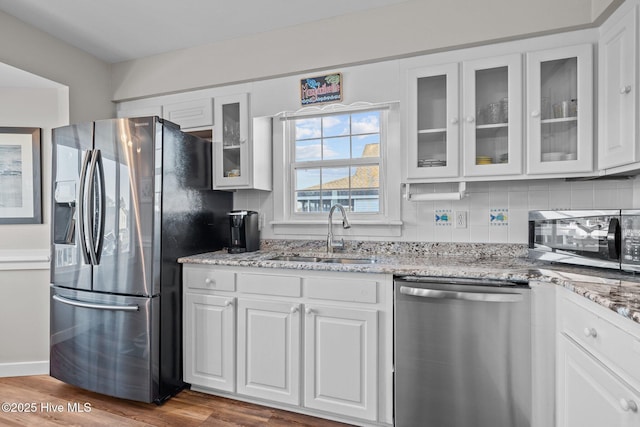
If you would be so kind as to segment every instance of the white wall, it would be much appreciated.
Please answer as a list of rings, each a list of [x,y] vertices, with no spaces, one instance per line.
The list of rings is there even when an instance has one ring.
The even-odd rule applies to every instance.
[[[41,127],[42,190],[43,223],[31,225],[0,225],[0,343],[0,376],[48,373],[49,333],[49,272],[48,267],[50,215],[51,129],[71,123],[114,117],[115,107],[111,100],[110,65],[80,50],[50,36],[4,13],[0,12],[0,96],[0,126]],[[7,78],[7,65],[50,80],[50,84],[21,85],[22,77],[12,80],[16,73],[9,69],[12,78]],[[35,80],[28,75],[24,81]]]
[[[66,124],[69,120],[68,90],[63,87],[41,88],[0,88],[0,126],[31,127],[41,127],[42,194],[43,224],[0,225],[0,344],[0,376],[40,373],[48,373],[49,329],[49,274],[48,270],[51,186],[51,129]]]
[[[88,54],[28,25],[17,19],[0,11],[0,62],[29,72],[69,87],[69,116],[72,123],[114,117],[114,106],[111,101],[110,65]],[[0,87],[6,86],[0,80]]]
[[[113,68],[114,100],[125,100],[299,73],[327,67],[337,67],[472,45],[492,40],[501,40],[570,28],[589,26],[610,4],[619,5],[622,0],[486,0],[482,1],[454,0],[440,1],[412,0],[393,5],[241,38],[115,64]]]

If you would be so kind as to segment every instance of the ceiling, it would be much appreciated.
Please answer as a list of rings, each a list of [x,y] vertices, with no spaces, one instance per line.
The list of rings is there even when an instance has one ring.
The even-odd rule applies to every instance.
[[[233,39],[389,5],[404,2],[409,0],[325,0],[319,1],[303,0],[75,0],[0,0],[0,10],[89,53],[109,63],[113,63],[140,58],[175,50]]]

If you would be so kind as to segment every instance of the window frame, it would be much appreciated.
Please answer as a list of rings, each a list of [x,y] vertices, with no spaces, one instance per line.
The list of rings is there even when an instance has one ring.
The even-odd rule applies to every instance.
[[[348,230],[342,230],[345,234],[367,236],[400,236],[402,225],[400,207],[401,203],[400,178],[401,171],[400,116],[399,102],[369,103],[362,102],[349,105],[332,104],[322,107],[306,107],[293,113],[279,113],[274,119],[273,127],[274,159],[274,184],[273,199],[274,207],[272,225],[274,234],[309,235],[326,235],[328,212],[295,212],[295,166],[304,162],[295,162],[295,119],[342,114],[355,114],[368,111],[380,111],[379,190],[379,212],[348,212],[349,219],[353,227]],[[327,160],[323,166],[329,167],[330,164],[357,166],[357,163],[372,164],[371,158],[358,158],[356,163],[351,157],[345,162],[341,160]]]
[[[378,212],[352,212],[349,206],[344,206],[351,220],[361,216],[368,219],[380,219],[383,213],[383,201],[386,194],[381,173],[384,167],[384,159],[383,152],[387,137],[387,119],[386,109],[376,108],[362,109],[316,114],[292,118],[287,125],[291,126],[290,133],[293,137],[286,142],[290,151],[289,155],[292,160],[289,164],[290,184],[289,195],[291,199],[289,217],[295,220],[302,220],[326,218],[328,211],[308,212],[301,212],[296,210],[297,200],[296,196],[297,188],[297,169],[303,169],[350,168],[361,166],[378,166]],[[328,117],[340,115],[349,115],[351,121],[351,115],[374,111],[379,113],[379,153],[377,157],[354,157],[350,150],[350,158],[302,161],[296,161],[296,151],[295,124],[297,120]],[[351,138],[361,135],[350,133],[344,136]],[[322,137],[316,138],[323,142],[333,137]],[[350,185],[345,189],[350,192],[355,189]],[[320,192],[327,191],[322,186],[322,179]]]

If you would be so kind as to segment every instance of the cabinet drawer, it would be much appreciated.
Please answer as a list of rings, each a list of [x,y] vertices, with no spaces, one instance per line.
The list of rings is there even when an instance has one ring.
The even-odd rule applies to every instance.
[[[377,282],[373,280],[338,279],[331,277],[319,277],[317,278],[307,278],[304,280],[305,286],[305,293],[307,297],[315,299],[354,302],[370,303],[374,304],[377,303]]]
[[[238,291],[247,293],[267,295],[297,297],[301,297],[301,278],[293,276],[274,275],[243,273],[239,273],[237,278],[238,284]]]
[[[184,283],[186,287],[193,289],[202,289],[226,291],[235,291],[235,273],[231,271],[218,270],[210,268],[211,267],[190,265],[188,266],[184,266]]]
[[[599,359],[605,358],[604,362],[613,362],[611,368],[621,373],[625,377],[640,384],[640,366],[637,362],[640,357],[640,338],[626,332],[597,313],[589,310],[582,305],[586,303],[595,304],[587,300],[583,302],[578,300],[579,296],[573,295],[566,295],[559,301],[559,324],[560,332],[571,337]],[[631,322],[630,327],[634,326]]]

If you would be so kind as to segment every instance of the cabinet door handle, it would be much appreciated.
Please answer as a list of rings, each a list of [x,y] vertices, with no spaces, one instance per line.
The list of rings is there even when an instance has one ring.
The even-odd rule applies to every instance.
[[[468,123],[472,123],[476,120],[475,119],[473,116],[469,116],[466,118],[466,122]]]
[[[584,335],[587,337],[592,337],[594,338],[598,336],[597,332],[595,328],[591,328],[587,327],[584,330]]]
[[[637,404],[632,400],[623,398],[621,398],[619,402],[622,410],[625,411],[637,412],[638,408]]]
[[[233,301],[231,300],[227,300],[224,302],[224,306],[227,307],[228,307],[233,305]]]
[[[536,110],[535,110],[531,112],[531,116],[534,117],[539,117],[540,115],[540,111]]]
[[[454,125],[458,123],[459,121],[460,120],[456,117],[455,117],[451,119],[450,122],[450,123]]]
[[[305,310],[305,313],[308,315],[314,314],[314,310],[309,307],[308,306]]]
[[[626,86],[621,87],[619,91],[620,91],[620,94],[627,94],[631,92],[631,87],[630,85],[626,85]]]
[[[298,312],[299,308],[296,306],[292,306],[290,309],[290,313],[294,314],[294,313]]]

